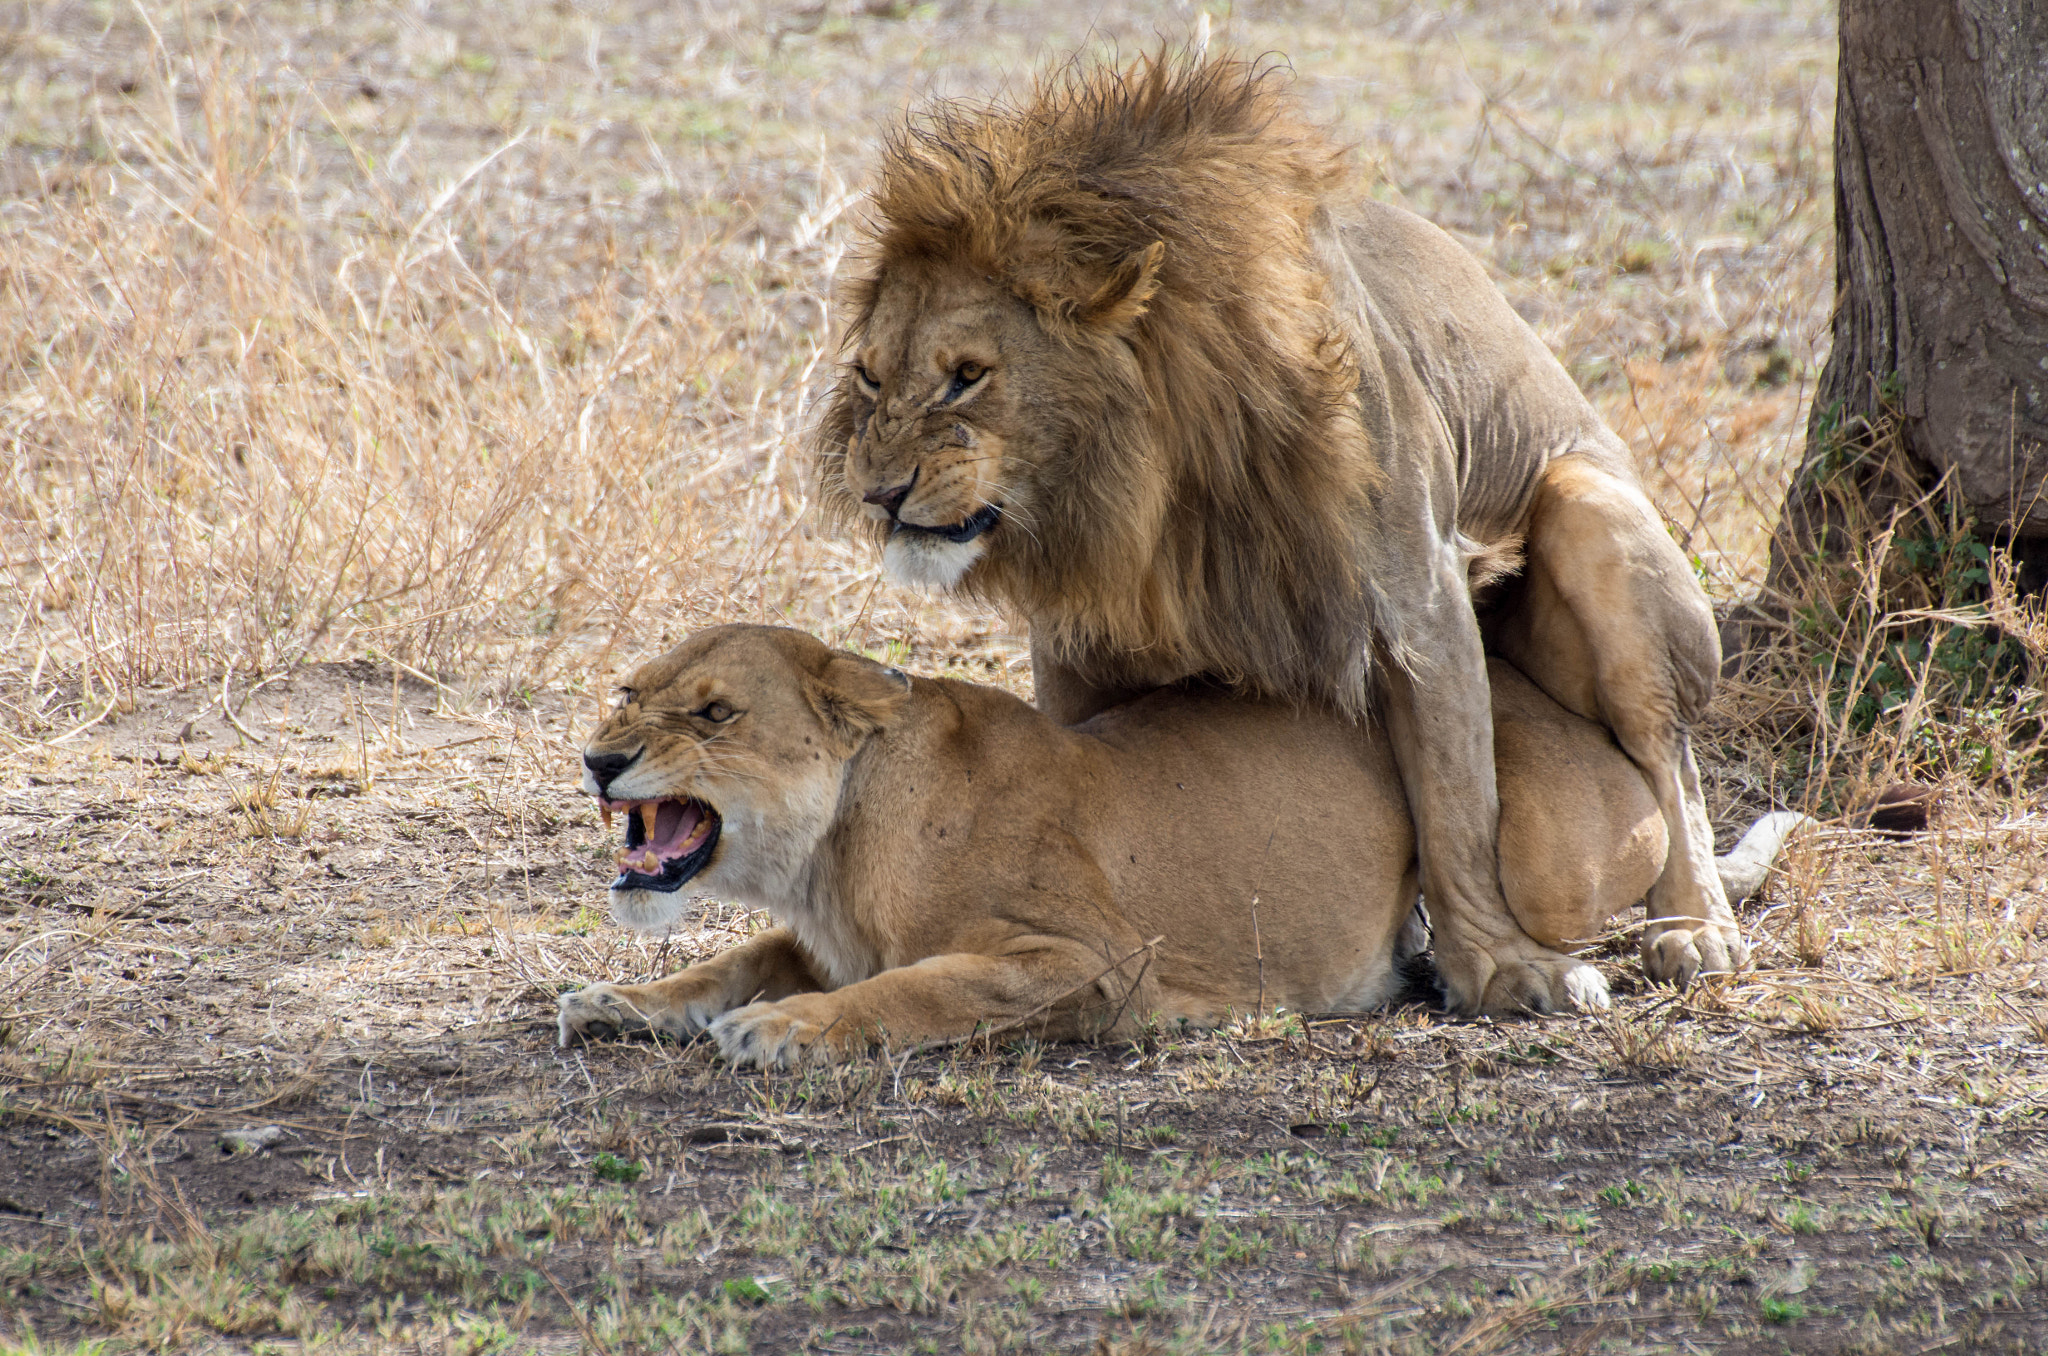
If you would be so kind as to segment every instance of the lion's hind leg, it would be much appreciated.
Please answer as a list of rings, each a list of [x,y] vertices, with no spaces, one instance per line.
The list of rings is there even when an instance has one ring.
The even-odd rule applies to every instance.
[[[1439,605],[1409,616],[1410,633],[1424,679],[1391,661],[1382,668],[1379,707],[1415,825],[1426,905],[1445,1005],[1454,1012],[1497,1014],[1605,1009],[1612,1000],[1597,967],[1533,940],[1518,923],[1503,894],[1489,680],[1478,626],[1464,591],[1462,558],[1445,554],[1436,592]]]
[[[1668,846],[1663,869],[1650,890],[1642,954],[1650,978],[1684,985],[1700,973],[1732,971],[1746,962],[1747,950],[1723,892],[1687,726],[1706,706],[1720,661],[1710,605],[1646,496],[1628,475],[1603,464],[1610,454],[1604,451],[1558,457],[1543,472],[1529,523],[1527,571],[1517,596],[1494,626],[1494,643],[1504,655],[1567,709],[1604,724],[1647,779],[1666,827]]]

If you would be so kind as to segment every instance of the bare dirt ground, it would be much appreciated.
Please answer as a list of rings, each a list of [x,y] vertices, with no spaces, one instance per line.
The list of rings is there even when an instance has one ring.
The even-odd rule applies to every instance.
[[[1744,912],[1760,968],[1677,995],[1640,988],[1625,934],[1604,951],[1617,1011],[1554,1021],[1449,1023],[1422,1001],[1365,1019],[1254,1015],[1224,1032],[1136,1044],[896,1052],[837,1071],[736,1075],[695,1046],[556,1047],[551,1011],[565,985],[660,974],[760,923],[720,904],[665,944],[627,938],[603,916],[610,847],[574,783],[574,747],[621,668],[707,619],[785,619],[917,668],[1023,686],[1023,643],[1002,618],[889,590],[868,559],[816,528],[792,439],[830,354],[830,288],[878,128],[917,97],[1012,88],[1035,63],[1191,34],[1198,11],[1173,5],[691,4],[0,6],[0,530],[0,1350],[451,1352],[2016,1352],[2048,1351],[2048,837],[2034,724],[1926,703],[1927,672],[1858,718],[1882,645],[1844,681],[1730,684],[1705,740],[1710,803],[1726,834],[1783,803],[1829,813],[1900,777],[1946,788],[1929,832],[1894,842],[1832,817]],[[1718,596],[1752,589],[1826,333],[1832,33],[1824,1],[1365,6],[1307,1],[1213,13],[1215,40],[1283,54],[1384,195],[1430,213],[1472,246],[1636,450],[1650,488]]]
[[[650,976],[743,935],[751,920],[727,909],[665,947],[628,940],[599,915],[609,844],[566,777],[565,706],[488,707],[369,665],[318,665],[222,708],[218,691],[165,695],[118,719],[95,750],[18,761],[0,787],[8,956],[0,1138],[0,1294],[46,1349],[83,1337],[160,1350],[1002,1350],[1781,1351],[2039,1351],[2048,1334],[2041,1265],[2048,1248],[2042,824],[1952,817],[1907,845],[1842,831],[1809,839],[1748,920],[1762,947],[1759,973],[1676,995],[1640,991],[1631,958],[1609,958],[1621,1005],[1612,1016],[1454,1024],[1420,1003],[1366,1019],[1251,1018],[1217,1035],[1136,1044],[907,1053],[799,1076],[732,1073],[697,1046],[556,1047],[552,997],[582,979]],[[271,1128],[270,1142],[242,1152],[228,1132]]]

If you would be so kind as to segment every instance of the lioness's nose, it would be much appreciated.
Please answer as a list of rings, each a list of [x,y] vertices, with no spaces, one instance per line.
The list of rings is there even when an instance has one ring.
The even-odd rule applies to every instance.
[[[894,518],[915,483],[916,477],[914,473],[911,479],[891,488],[873,490],[862,496],[865,502],[883,507]]]
[[[608,753],[604,754],[594,754],[586,752],[582,760],[601,790],[608,788],[610,782],[637,760],[639,752],[631,754]]]

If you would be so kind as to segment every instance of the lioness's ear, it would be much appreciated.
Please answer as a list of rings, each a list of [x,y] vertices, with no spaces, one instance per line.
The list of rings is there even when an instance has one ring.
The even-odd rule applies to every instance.
[[[1165,242],[1160,240],[1122,260],[1107,279],[1080,309],[1080,319],[1090,327],[1121,333],[1142,316],[1159,287],[1159,273],[1165,251]]]
[[[885,726],[911,694],[910,679],[899,671],[850,653],[836,652],[828,657],[822,669],[806,678],[805,693],[832,742],[832,750],[838,757],[850,757],[868,736]]]

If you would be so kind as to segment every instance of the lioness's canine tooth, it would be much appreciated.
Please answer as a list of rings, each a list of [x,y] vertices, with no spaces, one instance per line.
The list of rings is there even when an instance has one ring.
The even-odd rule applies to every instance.
[[[654,802],[642,802],[637,806],[646,838],[651,842],[656,836],[658,813],[658,805]]]
[[[608,832],[612,827],[613,821],[613,812],[611,807],[608,803],[600,802],[600,810],[603,823]]]

